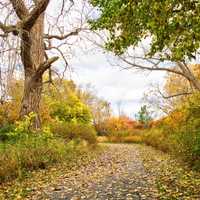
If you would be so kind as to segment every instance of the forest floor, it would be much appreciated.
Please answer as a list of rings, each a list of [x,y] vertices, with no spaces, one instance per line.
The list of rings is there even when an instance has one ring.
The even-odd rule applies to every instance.
[[[101,152],[92,157],[78,166],[74,166],[70,169],[63,166],[44,171],[37,172],[31,177],[22,182],[9,187],[7,186],[0,190],[7,194],[6,199],[53,200],[79,200],[83,199],[92,200],[153,200],[161,199],[166,200],[196,200],[200,199],[200,174],[185,167],[170,156],[145,145],[135,144],[101,144],[102,148]]]

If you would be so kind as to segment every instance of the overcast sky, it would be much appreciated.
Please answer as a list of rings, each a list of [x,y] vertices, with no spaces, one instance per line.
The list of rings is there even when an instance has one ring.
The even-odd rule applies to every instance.
[[[73,68],[74,72],[72,75],[72,79],[76,81],[76,83],[84,85],[90,83],[96,89],[97,95],[101,97],[110,102],[113,110],[115,114],[118,114],[117,104],[121,101],[121,108],[128,116],[133,117],[135,116],[135,113],[137,113],[143,103],[142,100],[144,92],[148,92],[150,85],[163,82],[164,75],[162,72],[144,73],[122,70],[118,67],[112,65],[108,59],[109,55],[103,53],[99,51],[97,52],[92,52],[86,55],[84,54],[73,58],[70,63]]]

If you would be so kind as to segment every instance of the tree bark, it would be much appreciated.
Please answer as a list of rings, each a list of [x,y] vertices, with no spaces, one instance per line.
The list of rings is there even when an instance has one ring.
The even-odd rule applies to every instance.
[[[21,38],[21,56],[22,62],[24,66],[24,73],[25,77],[24,88],[24,93],[21,106],[20,117],[22,118],[32,112],[33,112],[37,115],[36,116],[32,124],[34,129],[38,129],[41,128],[41,122],[39,114],[40,103],[42,92],[42,77],[43,73],[38,73],[38,69],[44,61],[45,56],[44,55],[44,43],[43,39],[44,29],[44,14],[42,13],[36,21],[33,26],[30,30],[24,29],[23,30]]]
[[[177,64],[180,69],[184,75],[184,76],[191,84],[194,88],[195,90],[200,91],[200,83],[199,79],[195,76],[194,72],[192,72],[192,71],[187,65],[187,64],[179,62],[177,62]]]
[[[41,122],[39,114],[40,103],[42,90],[42,76],[38,77],[34,77],[34,75],[32,76],[25,76],[24,87],[24,92],[21,107],[20,117],[22,118],[32,112],[36,114],[35,118],[33,121],[32,127],[35,129],[40,129],[41,127]]]

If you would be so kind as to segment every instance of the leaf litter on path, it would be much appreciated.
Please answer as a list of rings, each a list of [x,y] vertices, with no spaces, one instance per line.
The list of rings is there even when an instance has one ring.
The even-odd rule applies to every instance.
[[[70,167],[66,165],[53,167],[48,170],[35,171],[32,176],[22,181],[6,187],[0,190],[6,199],[45,200],[97,200],[181,200],[200,200],[200,177],[199,173],[190,170],[183,167],[175,160],[168,155],[147,146],[139,144],[101,144],[101,150],[96,153],[94,152],[90,155],[80,157],[76,164],[75,164]]]

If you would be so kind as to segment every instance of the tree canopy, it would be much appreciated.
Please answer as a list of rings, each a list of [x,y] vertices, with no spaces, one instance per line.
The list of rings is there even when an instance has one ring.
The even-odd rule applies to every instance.
[[[109,31],[110,35],[106,47],[117,54],[121,54],[131,46],[136,46],[141,41],[146,38],[151,38],[151,47],[148,55],[152,56],[158,53],[165,51],[165,53],[161,55],[166,57],[166,51],[169,58],[175,61],[185,59],[190,59],[195,57],[200,45],[200,2],[197,0],[180,0],[182,1],[172,0],[161,1],[153,0],[140,0],[136,1],[124,0],[91,0],[91,3],[95,6],[99,8],[100,13],[100,17],[92,21],[91,24],[93,29],[105,29]]]

